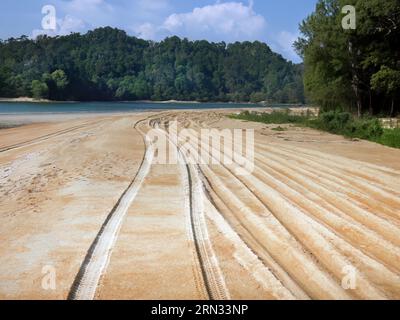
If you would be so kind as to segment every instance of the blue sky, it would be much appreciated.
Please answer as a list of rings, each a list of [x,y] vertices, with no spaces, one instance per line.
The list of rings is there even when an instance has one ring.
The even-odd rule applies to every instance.
[[[194,40],[199,39],[206,39],[210,41],[223,41],[228,42],[250,40],[258,40],[268,43],[273,50],[280,53],[286,58],[299,63],[299,58],[292,49],[292,44],[298,35],[298,24],[313,11],[317,0],[191,0],[42,0],[0,0],[0,38],[18,37],[23,34],[32,37],[45,33],[51,35],[64,35],[73,32],[84,32],[89,29],[108,25],[124,29],[130,34],[146,39],[159,40],[171,35],[176,35]],[[41,22],[44,15],[41,12],[43,5],[52,5],[56,8],[57,26],[56,31],[42,30]]]

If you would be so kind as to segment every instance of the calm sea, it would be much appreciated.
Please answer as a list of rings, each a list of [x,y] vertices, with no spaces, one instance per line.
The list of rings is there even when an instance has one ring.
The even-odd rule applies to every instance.
[[[237,108],[260,107],[260,105],[250,104],[217,103],[167,103],[121,102],[81,102],[39,103],[7,102],[0,102],[0,114],[24,114],[43,113],[96,113],[119,112],[135,112],[153,110],[163,110],[178,109],[182,110],[187,109],[208,109],[231,108]]]

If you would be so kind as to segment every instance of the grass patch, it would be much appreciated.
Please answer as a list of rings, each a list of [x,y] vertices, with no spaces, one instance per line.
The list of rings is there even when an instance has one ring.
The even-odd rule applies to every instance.
[[[379,143],[391,147],[400,148],[400,128],[394,129],[383,129],[383,128],[378,118],[355,118],[351,113],[336,111],[330,111],[322,113],[317,117],[312,116],[312,114],[308,112],[302,115],[292,115],[288,109],[287,111],[275,111],[271,113],[258,113],[246,111],[236,115],[231,115],[230,118],[270,124],[295,124],[300,126],[304,126],[344,136],[350,138],[355,138],[367,140]],[[271,130],[280,131],[286,129],[279,127]]]
[[[377,141],[377,142],[390,147],[396,148],[400,148],[400,128],[395,128],[397,129],[384,129],[384,131],[382,135]]]
[[[310,114],[304,115],[294,115],[290,114],[289,110],[285,111],[274,111],[271,113],[257,113],[253,112],[245,111],[239,114],[229,116],[230,118],[249,121],[257,122],[261,122],[267,124],[304,124],[306,120],[312,116]]]

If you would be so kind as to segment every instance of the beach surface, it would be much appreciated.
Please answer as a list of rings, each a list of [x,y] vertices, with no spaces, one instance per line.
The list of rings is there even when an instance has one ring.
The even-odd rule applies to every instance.
[[[277,299],[400,299],[400,151],[367,141],[356,141],[302,127],[283,125],[284,131],[275,131],[277,126],[229,119],[227,115],[241,110],[195,110],[108,114],[34,115],[6,115],[3,121],[18,122],[19,127],[0,129],[0,299]],[[190,163],[187,151],[188,141],[178,139],[173,143],[178,155],[176,163],[155,163],[154,159],[158,154],[148,132],[169,133],[170,121],[177,121],[179,130],[186,129],[187,136],[198,136],[202,129],[254,129],[254,168],[250,174],[238,174],[236,163]],[[217,156],[212,145],[207,153],[210,158]]]

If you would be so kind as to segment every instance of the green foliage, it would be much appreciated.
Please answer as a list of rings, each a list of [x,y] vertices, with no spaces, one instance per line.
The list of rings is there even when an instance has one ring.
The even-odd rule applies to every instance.
[[[318,0],[315,11],[299,25],[302,36],[295,44],[297,51],[304,57],[304,84],[307,97],[327,110],[335,110],[338,106],[353,113],[357,112],[359,118],[363,113],[376,114],[394,114],[400,111],[399,81],[400,65],[400,2],[396,0]],[[344,16],[340,10],[346,5],[353,5],[356,9],[357,26],[355,30],[343,30],[342,25],[342,20]]]
[[[0,96],[25,96],[31,94],[31,84],[33,80],[44,81],[49,89],[49,98],[56,100],[137,100],[150,99],[159,100],[238,101],[260,101],[300,103],[304,102],[302,78],[303,69],[301,65],[294,65],[271,51],[266,44],[259,42],[239,42],[227,45],[223,43],[210,43],[206,41],[193,41],[172,37],[158,43],[142,40],[129,36],[123,31],[107,27],[100,28],[83,35],[79,34],[57,37],[40,36],[35,41],[26,38],[10,39],[0,43]]]
[[[400,88],[400,71],[394,70],[383,65],[380,70],[372,76],[370,81],[372,89],[378,92],[383,92],[386,96],[391,98],[392,100],[390,111],[390,116],[394,116],[395,100],[399,96]]]
[[[340,134],[348,137],[372,140],[378,139],[383,134],[383,130],[381,125],[378,119],[374,118],[354,118],[352,114],[346,112],[334,111],[329,111],[321,114],[318,119],[313,121],[309,122],[312,127],[322,130],[337,134]]]
[[[299,115],[294,115],[290,114],[289,110],[284,112],[280,111],[274,111],[271,113],[262,113],[245,111],[237,115],[231,115],[230,117],[234,119],[244,120],[248,121],[261,122],[267,124],[285,124],[289,123],[294,124],[304,124],[308,119],[308,117]]]
[[[319,128],[329,132],[336,133],[343,132],[343,131],[349,124],[352,119],[352,115],[351,114],[346,112],[328,111],[329,112],[321,113],[321,114],[318,120],[320,120],[315,124],[318,124]]]
[[[48,88],[47,84],[38,80],[33,80],[31,86],[32,97],[35,99],[42,99],[47,98],[48,94]]]
[[[47,84],[49,92],[49,98],[53,100],[59,100],[63,99],[66,89],[69,83],[67,76],[63,70],[58,69],[56,70],[50,74],[45,72],[42,76],[42,80]]]
[[[382,135],[378,140],[377,142],[378,142],[387,146],[396,148],[400,148],[400,128],[395,128],[397,129],[385,129]]]
[[[62,70],[57,70],[52,73],[51,74],[51,78],[54,82],[57,88],[61,90],[66,88],[65,87],[68,85],[68,80],[66,75],[64,71]]]
[[[390,96],[400,90],[400,72],[392,69],[385,66],[382,66],[380,70],[371,77],[371,85],[374,90],[378,91],[383,92]]]
[[[396,129],[383,129],[379,119],[375,118],[355,118],[351,113],[339,111],[333,111],[323,112],[316,118],[309,114],[303,115],[292,115],[288,110],[284,112],[280,111],[275,111],[271,113],[259,113],[246,111],[236,115],[229,115],[230,118],[264,123],[269,124],[293,124],[310,127],[315,129],[345,136],[351,138],[356,138],[368,140],[392,147],[400,148],[400,128]],[[286,129],[279,127],[271,129],[275,131],[283,131]]]

